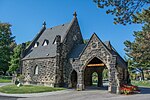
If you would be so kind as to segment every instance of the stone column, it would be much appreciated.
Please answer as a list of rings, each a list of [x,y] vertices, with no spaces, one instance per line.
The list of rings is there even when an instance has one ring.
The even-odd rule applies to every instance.
[[[119,73],[118,74],[117,69],[115,73],[116,86],[116,93],[119,94],[120,94],[120,86]]]
[[[118,77],[118,73],[115,67],[115,64],[110,64],[108,69],[109,71],[109,84],[108,91],[112,93],[116,93],[119,94],[120,92],[120,83]]]
[[[108,74],[109,78],[108,82],[109,80],[108,92],[111,92],[112,90],[112,81],[113,77],[111,76],[112,74],[111,70],[110,65],[107,65],[108,69]]]
[[[84,76],[83,72],[78,72],[77,75],[77,90],[80,91],[84,90]]]
[[[61,61],[60,63],[61,59],[60,57],[61,55],[61,37],[62,36],[58,35],[57,34],[56,39],[57,48],[56,53],[56,77],[55,81],[56,79],[55,83],[55,87],[57,87],[62,86],[63,82],[63,70],[61,69],[63,69],[61,65]]]
[[[103,81],[102,76],[102,72],[99,72],[98,75],[98,87],[99,87],[103,86],[103,82],[101,81]]]

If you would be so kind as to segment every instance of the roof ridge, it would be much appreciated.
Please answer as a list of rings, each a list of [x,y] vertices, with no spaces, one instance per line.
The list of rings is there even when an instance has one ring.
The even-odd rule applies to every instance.
[[[63,26],[67,24],[70,24],[70,22],[66,22],[68,23],[61,24],[54,26],[53,26],[49,28],[46,29],[56,28],[55,27]]]

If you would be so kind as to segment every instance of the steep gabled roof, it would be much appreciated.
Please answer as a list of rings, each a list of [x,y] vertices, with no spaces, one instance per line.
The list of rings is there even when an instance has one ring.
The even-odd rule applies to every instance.
[[[22,59],[26,59],[39,58],[52,57],[56,56],[56,44],[53,44],[53,43],[55,39],[56,35],[60,35],[62,37],[62,41],[61,39],[62,42],[64,38],[67,33],[66,33],[68,30],[70,26],[70,24],[73,22],[69,23],[68,23],[57,26],[50,28],[46,29],[37,35],[32,42],[32,44],[30,44],[30,45],[27,49],[27,51],[25,57]],[[42,46],[42,45],[44,41],[44,40],[48,40],[48,45],[46,46]],[[39,46],[34,48],[33,46],[37,41],[39,44]]]
[[[73,49],[72,48],[70,55],[69,53],[69,58],[78,58],[81,53],[85,47],[87,45],[85,44],[79,44],[75,45]]]
[[[110,50],[107,48],[107,47],[100,39],[96,34],[95,32],[88,41],[88,43],[84,44],[79,44],[75,46],[72,50],[70,55],[68,56],[71,58],[79,58],[85,50],[89,44],[93,37],[94,36],[96,36],[101,43],[102,43],[106,50],[109,50],[107,51],[111,54]]]
[[[112,55],[116,55],[117,57],[117,63],[121,66],[126,67],[127,65],[127,63],[125,61],[118,53],[111,44],[110,41],[105,41],[104,43],[108,48],[108,50],[109,48]]]
[[[96,34],[97,33],[93,33],[93,34],[88,42],[84,48],[80,55],[81,56],[84,51],[87,47],[94,36],[96,36],[97,39],[102,43],[104,47],[108,52],[108,53],[112,54],[111,53],[110,51],[107,47],[102,41]]]
[[[69,58],[79,58],[82,54],[89,44],[93,36],[96,36],[98,39],[103,45],[106,50],[108,50],[108,52],[112,55],[117,57],[117,62],[120,66],[125,67],[127,66],[125,61],[124,60],[117,52],[111,44],[110,41],[108,41],[102,42],[96,34],[94,33],[91,37],[89,41],[87,42],[89,43],[83,44],[79,44],[74,47],[71,52],[69,56]]]

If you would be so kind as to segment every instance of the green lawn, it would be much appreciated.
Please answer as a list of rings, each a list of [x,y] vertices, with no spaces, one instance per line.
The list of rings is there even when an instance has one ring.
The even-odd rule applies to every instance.
[[[132,80],[131,82],[133,85],[140,86],[150,87],[150,81],[138,81]]]
[[[15,85],[9,85],[1,87],[0,88],[0,92],[4,93],[13,94],[20,94],[33,93],[48,92],[57,91],[64,90],[64,88],[55,88],[44,86],[39,86],[29,85],[25,85],[18,87]]]
[[[12,81],[9,79],[0,79],[0,83],[8,83]]]

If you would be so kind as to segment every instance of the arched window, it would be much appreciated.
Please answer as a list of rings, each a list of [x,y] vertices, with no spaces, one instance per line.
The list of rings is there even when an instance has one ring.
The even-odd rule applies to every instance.
[[[34,74],[37,75],[38,73],[38,66],[36,65],[34,70]]]
[[[38,47],[39,46],[39,42],[36,42],[34,45],[34,47]]]
[[[49,41],[45,39],[42,46],[47,46],[49,42]]]

